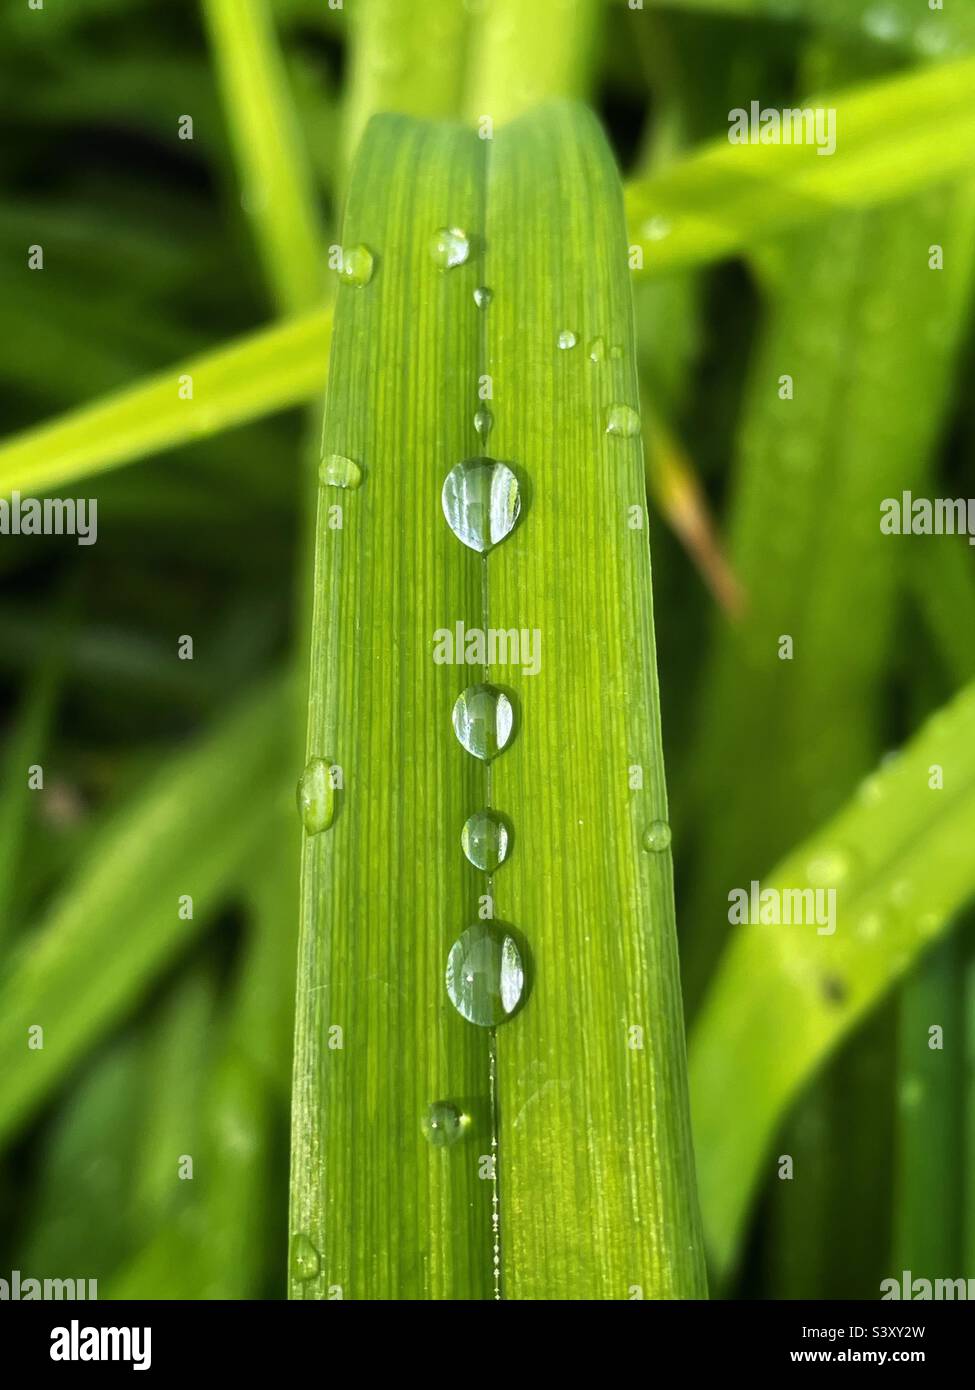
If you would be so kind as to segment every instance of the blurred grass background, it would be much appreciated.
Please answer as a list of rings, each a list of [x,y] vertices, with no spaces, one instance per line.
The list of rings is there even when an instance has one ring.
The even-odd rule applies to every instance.
[[[295,703],[305,626],[305,476],[321,420],[313,396],[324,379],[328,262],[351,150],[373,110],[500,120],[553,93],[587,98],[604,122],[627,180],[661,176],[705,142],[724,139],[731,107],[788,105],[810,92],[887,79],[972,51],[975,23],[961,6],[715,0],[630,7],[598,0],[431,0],[412,8],[380,0],[242,0],[48,0],[39,12],[23,3],[0,15],[0,107],[7,136],[0,151],[0,417],[9,436],[158,373],[175,411],[178,377],[195,358],[290,314],[320,313],[294,357],[252,363],[231,428],[208,405],[198,372],[189,442],[87,481],[82,470],[60,495],[98,496],[98,545],[80,549],[66,538],[0,538],[0,954],[0,1272],[98,1279],[100,1297],[281,1297],[287,1241],[287,1138],[297,854],[292,794],[304,728]],[[878,504],[887,495],[967,496],[972,489],[971,310],[975,184],[957,176],[875,209],[820,215],[734,255],[639,280],[635,288],[650,454],[657,629],[687,1012],[692,1029],[727,936],[727,890],[761,876],[849,800],[863,776],[974,676],[975,568],[963,539],[881,539]],[[772,1157],[716,1291],[747,1297],[875,1297],[885,1275],[975,1276],[975,959],[964,919],[855,1029],[796,1103],[774,1150],[794,1156],[796,1179],[781,1182]],[[777,661],[778,634],[795,636],[797,661]],[[946,271],[928,270],[930,244],[946,246]],[[945,1026],[944,1052],[927,1048],[929,1025]],[[44,246],[44,271],[27,270],[28,246]],[[43,765],[44,790],[27,790],[27,767]],[[193,1181],[177,1180],[179,1155],[193,1155]],[[43,1052],[25,1046],[30,1026],[45,1028]],[[795,401],[780,401],[778,379],[795,377]],[[93,458],[106,439],[95,422],[86,446]],[[193,661],[176,656],[181,635],[194,637]]]

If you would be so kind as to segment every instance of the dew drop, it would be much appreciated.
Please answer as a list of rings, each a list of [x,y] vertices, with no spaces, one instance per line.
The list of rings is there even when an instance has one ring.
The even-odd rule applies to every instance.
[[[849,874],[851,866],[851,856],[841,847],[827,847],[817,852],[809,862],[806,871],[806,876],[812,887],[823,888],[834,887],[841,883]]]
[[[447,1147],[457,1142],[463,1135],[470,1123],[470,1118],[459,1110],[452,1102],[438,1101],[431,1104],[423,1121],[423,1131],[426,1137],[434,1147]]]
[[[623,347],[617,344],[613,344],[609,350],[609,356],[611,360],[618,361],[622,359],[623,355]]]
[[[604,360],[606,353],[606,348],[604,339],[599,335],[589,343],[588,350],[588,354],[591,361],[598,364]]]
[[[467,261],[470,253],[470,242],[466,233],[458,228],[440,228],[431,237],[429,247],[431,258],[440,269],[446,270],[462,264]]]
[[[557,345],[560,350],[566,350],[574,348],[577,342],[576,334],[572,331],[567,329],[560,332],[557,339]]]
[[[290,1259],[292,1275],[297,1280],[303,1282],[314,1278],[318,1275],[320,1268],[320,1258],[318,1250],[306,1234],[297,1234],[292,1237]]]
[[[491,411],[485,407],[481,407],[475,413],[473,421],[475,430],[481,438],[486,438],[493,427],[494,420]]]
[[[353,247],[343,248],[340,275],[342,282],[357,287],[361,287],[369,283],[374,273],[374,258],[372,252],[364,245],[360,244]]]
[[[482,309],[487,308],[493,298],[493,292],[488,286],[479,286],[473,292],[474,301],[477,307]]]
[[[465,856],[476,868],[489,872],[496,870],[507,857],[509,840],[508,827],[503,818],[492,810],[484,810],[471,815],[465,823],[462,831],[461,842]]]
[[[640,416],[631,406],[616,404],[609,409],[606,419],[606,433],[612,435],[621,437],[632,438],[640,433],[641,425]]]
[[[516,476],[507,465],[488,457],[475,457],[454,465],[446,477],[442,492],[443,511],[451,530],[468,547],[480,553],[486,553],[512,531],[520,511],[520,491]]]
[[[493,1027],[507,1020],[519,1006],[524,990],[524,969],[517,943],[508,930],[494,922],[479,923],[462,933],[450,950],[446,971],[447,992],[455,1008],[468,1021],[481,1027]]]
[[[362,480],[361,468],[352,460],[339,454],[329,454],[321,459],[319,467],[319,483],[324,486],[333,486],[351,489],[358,488]]]
[[[329,828],[334,820],[334,792],[329,763],[323,757],[313,757],[308,762],[299,780],[297,791],[297,804],[303,825],[308,835],[315,835]]]
[[[506,747],[513,733],[513,711],[510,701],[503,691],[489,684],[478,684],[467,688],[456,700],[453,710],[453,725],[457,738],[464,748],[474,756],[485,761],[491,760]]]
[[[664,216],[656,215],[643,224],[643,236],[650,241],[660,241],[666,238],[671,232],[671,224]]]
[[[661,819],[650,824],[643,837],[643,847],[647,852],[658,853],[666,851],[671,846],[672,833],[669,824]]]

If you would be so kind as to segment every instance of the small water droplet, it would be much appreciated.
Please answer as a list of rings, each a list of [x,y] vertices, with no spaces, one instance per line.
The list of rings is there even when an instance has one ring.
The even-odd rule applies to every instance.
[[[339,454],[330,454],[321,459],[319,467],[319,483],[324,486],[335,486],[350,489],[358,488],[362,480],[361,468],[352,460]]]
[[[594,363],[599,363],[603,361],[606,353],[605,341],[600,335],[590,342],[588,349],[588,353],[590,360]]]
[[[616,404],[609,409],[606,419],[606,433],[611,435],[632,438],[640,433],[641,425],[640,417],[636,410],[627,405]]]
[[[292,1236],[290,1260],[292,1274],[295,1279],[302,1282],[312,1279],[318,1275],[320,1268],[320,1257],[317,1249],[307,1235],[301,1233]]]
[[[506,747],[512,735],[513,727],[513,711],[510,701],[503,691],[489,684],[476,684],[463,691],[455,703],[452,716],[455,733],[462,746],[474,756],[485,761],[491,760]]]
[[[613,344],[609,350],[609,356],[611,360],[618,361],[622,359],[623,355],[623,347],[617,344]]]
[[[426,1137],[434,1147],[447,1147],[457,1142],[463,1135],[470,1123],[470,1117],[463,1113],[452,1102],[440,1101],[431,1104],[423,1121],[423,1130]]]
[[[848,988],[842,977],[836,974],[825,974],[820,981],[820,985],[822,996],[827,1003],[836,1006],[843,1004],[848,996]]]
[[[470,240],[463,230],[456,228],[439,228],[431,238],[429,245],[430,256],[438,267],[444,270],[460,265],[467,261],[470,253]]]
[[[577,342],[576,334],[572,330],[565,329],[560,332],[557,339],[557,345],[560,350],[566,350],[574,348]]]
[[[299,780],[297,791],[297,804],[303,825],[308,835],[314,835],[328,829],[333,822],[335,797],[329,762],[321,757],[313,757],[308,762]]]
[[[482,309],[487,307],[491,302],[493,298],[493,292],[488,286],[479,286],[473,292],[473,296],[476,306]]]
[[[473,422],[475,430],[481,438],[486,438],[492,429],[494,421],[491,411],[485,407],[481,407],[475,413]]]
[[[471,927],[461,935],[450,950],[446,971],[447,992],[457,1011],[468,1021],[481,1027],[493,1027],[509,1019],[521,1001],[524,989],[524,969],[518,945],[508,930],[495,922],[483,922]]]
[[[650,852],[659,853],[667,850],[671,846],[672,833],[669,825],[666,821],[658,820],[650,824],[643,837],[643,848]]]
[[[374,258],[372,252],[364,245],[360,244],[353,247],[343,248],[340,275],[342,282],[355,287],[361,287],[369,283],[374,273]]]
[[[447,475],[442,489],[442,507],[451,531],[468,547],[480,553],[486,553],[512,531],[520,511],[520,491],[516,476],[507,465],[488,457],[476,457],[456,464]]]
[[[839,847],[826,847],[817,852],[809,862],[806,871],[806,877],[813,887],[826,888],[838,886],[847,876],[851,867],[851,857],[848,852]]]
[[[461,835],[462,848],[467,858],[476,868],[489,872],[498,868],[505,859],[508,852],[509,834],[507,825],[503,818],[492,810],[484,810],[471,815],[465,823]]]
[[[874,910],[866,912],[857,922],[855,928],[856,935],[862,940],[871,941],[879,938],[887,925],[887,921],[883,912]]]
[[[643,236],[650,241],[659,241],[664,239],[671,233],[671,224],[664,216],[656,215],[643,224]]]

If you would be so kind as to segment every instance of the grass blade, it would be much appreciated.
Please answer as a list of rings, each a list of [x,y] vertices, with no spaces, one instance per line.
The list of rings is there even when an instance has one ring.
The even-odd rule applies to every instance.
[[[837,889],[837,927],[834,935],[820,935],[813,927],[739,926],[690,1038],[691,1091],[705,1232],[718,1270],[727,1270],[768,1144],[790,1103],[840,1041],[948,925],[975,890],[975,861],[966,849],[975,831],[975,687],[971,687],[936,715],[894,761],[872,776],[848,805],[812,839],[789,855],[762,885],[782,890]],[[928,790],[929,768],[936,763],[944,766],[945,789]]]

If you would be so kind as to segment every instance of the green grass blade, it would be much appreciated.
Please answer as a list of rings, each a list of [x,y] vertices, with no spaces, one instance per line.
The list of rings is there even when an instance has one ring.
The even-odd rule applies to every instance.
[[[280,311],[298,313],[308,309],[321,298],[327,278],[320,222],[310,173],[267,0],[203,0],[203,7],[240,179],[242,202],[252,223],[265,275]]]
[[[535,0],[528,6],[520,0],[495,0],[475,11],[471,40],[471,79],[466,98],[466,117],[475,124],[488,115],[496,125],[511,119],[552,97],[586,97],[596,68],[599,30],[603,12],[603,0]]]
[[[194,748],[170,760],[157,779],[105,828],[41,926],[8,958],[0,982],[0,1053],[5,1081],[0,1101],[0,1137],[40,1105],[77,1057],[135,1002],[156,973],[200,931],[266,820],[268,790],[280,775],[284,754],[281,727],[289,707],[281,681],[251,696]],[[44,1049],[29,1050],[28,1030],[36,1024],[44,1027]],[[193,897],[193,920],[179,918],[179,897],[186,893]]]
[[[970,98],[975,79],[975,59],[967,59],[815,97],[814,106],[836,107],[836,152],[822,158],[814,144],[731,144],[725,137],[625,190],[631,241],[643,247],[645,274],[718,259],[754,246],[791,227],[807,224],[837,211],[869,208],[970,171],[975,136],[975,109]]]
[[[146,380],[8,440],[0,449],[0,494],[20,490],[26,494],[65,485],[162,450],[205,437],[311,399],[325,379],[331,320],[330,310],[321,309],[256,332],[226,346],[181,363]],[[192,376],[193,399],[180,398],[180,376]]]
[[[532,483],[532,508],[526,522],[487,562],[487,612],[492,628],[539,630],[544,657],[536,677],[494,666],[488,679],[513,688],[525,723],[520,737],[491,769],[490,798],[513,822],[517,844],[494,884],[497,914],[524,930],[538,975],[530,1004],[498,1037],[503,1271],[506,1297],[627,1299],[637,1287],[647,1299],[704,1295],[683,1074],[682,1011],[676,963],[670,854],[646,852],[642,841],[651,824],[667,820],[655,661],[642,442],[607,434],[607,412],[615,405],[639,406],[625,233],[617,173],[596,124],[570,106],[554,106],[497,134],[491,157],[485,277],[496,293],[487,317],[486,366],[495,384],[493,450],[523,465]],[[620,357],[592,363],[586,345],[598,336],[623,349]],[[576,333],[578,346],[561,353],[554,344],[563,328]],[[644,1050],[629,1048],[633,1026],[643,1029]],[[632,768],[642,769],[643,790],[630,790]],[[629,529],[634,506],[643,525]],[[519,190],[534,189],[527,206]]]
[[[685,1103],[669,855],[641,853],[640,836],[665,810],[656,705],[642,456],[638,441],[605,435],[607,409],[637,400],[623,216],[613,164],[590,117],[560,106],[479,141],[473,133],[385,117],[371,124],[352,179],[344,242],[370,245],[380,258],[370,285],[342,290],[337,308],[323,448],[357,461],[365,479],[355,492],[322,489],[308,752],[343,767],[333,828],[305,839],[292,1156],[292,1297],[488,1299],[495,1295],[495,1262],[509,1297],[652,1297],[704,1291]],[[523,1012],[498,1030],[493,1098],[490,1035],[455,1013],[443,985],[449,947],[476,920],[489,883],[463,859],[459,834],[467,816],[489,803],[512,817],[517,846],[496,877],[497,912],[528,938],[536,979]],[[453,702],[485,669],[433,662],[433,634],[459,621],[485,628],[490,622],[541,629],[546,647],[537,677],[508,666],[489,673],[512,690],[525,726],[490,771],[465,753],[450,728]],[[473,426],[480,377],[493,378],[491,450],[523,470],[532,498],[520,526],[486,563],[452,536],[440,509],[443,478],[456,462],[484,451]],[[432,263],[428,242],[438,226],[465,226],[474,238],[470,262],[443,273]],[[433,1101],[453,1102],[471,1118],[459,1142],[441,1149],[424,1139],[423,1121]],[[623,348],[620,360],[594,365],[583,347],[590,331]],[[646,790],[629,792],[628,765],[645,768]],[[472,290],[486,283],[494,295],[487,311],[476,310]],[[643,1050],[629,1049],[625,1020],[646,1032]],[[572,328],[580,346],[560,354],[558,332]],[[564,850],[554,875],[539,870],[556,848]],[[627,848],[607,864],[607,835]],[[627,507],[639,509],[643,528],[629,529]],[[342,530],[328,525],[334,504],[341,504]],[[500,1256],[491,1217],[499,1196]],[[566,1152],[564,1134],[588,1137]],[[341,1027],[342,1048],[324,1044]]]
[[[975,687],[971,687],[932,719],[895,760],[870,777],[850,803],[813,838],[788,856],[761,886],[782,890],[836,887],[837,925],[834,935],[821,935],[811,926],[738,926],[690,1039],[691,1095],[705,1231],[718,1270],[727,1269],[771,1139],[791,1102],[841,1040],[946,927],[975,891],[975,860],[966,850],[975,831]],[[944,768],[945,790],[929,790],[929,768],[936,763]]]

